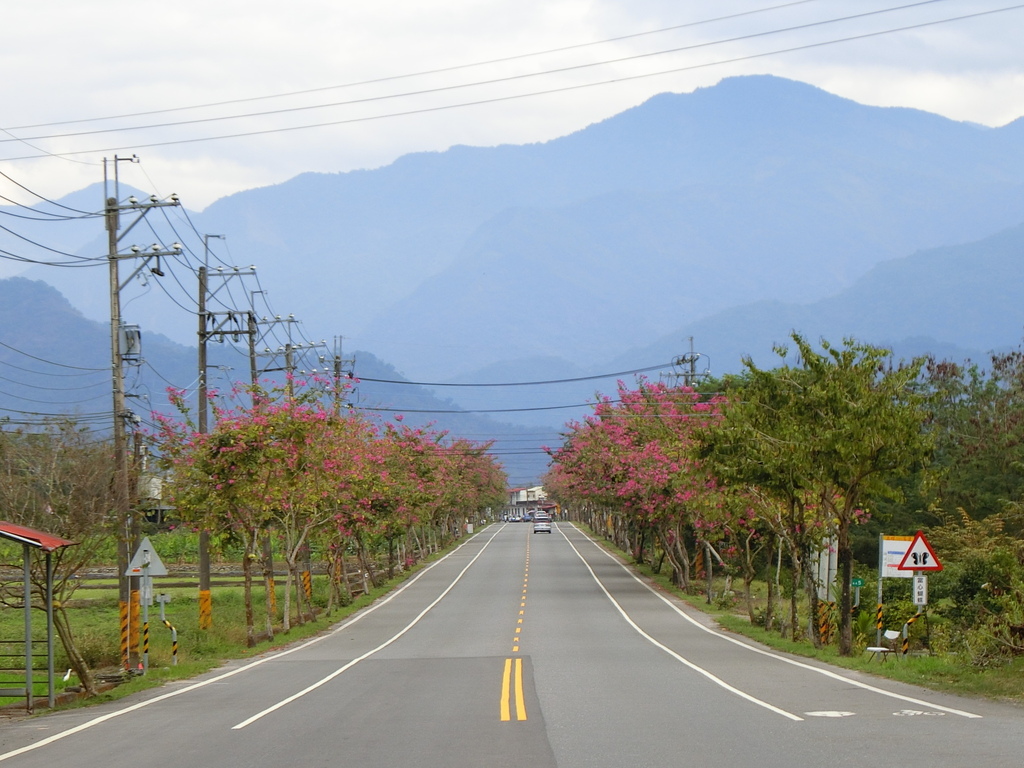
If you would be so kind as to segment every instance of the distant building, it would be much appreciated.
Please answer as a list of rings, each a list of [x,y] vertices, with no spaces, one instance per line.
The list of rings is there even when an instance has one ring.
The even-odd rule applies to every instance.
[[[502,512],[505,517],[514,516],[522,517],[525,513],[540,510],[551,512],[557,511],[557,505],[549,501],[542,485],[533,487],[513,488],[508,490],[508,501]]]

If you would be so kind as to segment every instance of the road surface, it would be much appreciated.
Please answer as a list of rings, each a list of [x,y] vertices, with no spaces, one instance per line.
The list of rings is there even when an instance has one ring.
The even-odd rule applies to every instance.
[[[106,768],[193,766],[248,768],[253,766],[471,768],[609,768],[657,766],[858,766],[1006,768],[1024,762],[1024,711],[1012,706],[945,695],[775,652],[717,629],[706,617],[653,589],[570,523],[558,522],[551,534],[533,534],[530,524],[499,524],[482,530],[388,596],[315,639],[258,658],[235,662],[194,680],[172,684],[118,702],[0,725],[0,762],[12,766],[102,766]]]

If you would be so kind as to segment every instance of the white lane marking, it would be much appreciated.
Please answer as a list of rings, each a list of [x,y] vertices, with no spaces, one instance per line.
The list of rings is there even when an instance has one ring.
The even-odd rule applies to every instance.
[[[587,569],[599,587],[629,625],[639,634],[655,646],[674,658],[681,663],[705,677],[729,692],[757,705],[795,721],[803,721],[803,718],[774,706],[730,685],[710,672],[693,663],[658,641],[638,626],[612,596],[599,579],[586,561],[566,535],[562,535]]]
[[[4,753],[0,754],[1,761],[24,754],[101,724],[119,716],[130,713],[168,699],[211,685],[217,684],[224,680],[240,673],[306,648],[344,630],[386,604],[406,590],[432,569],[474,540],[468,538],[463,544],[425,568],[406,583],[383,599],[364,609],[355,616],[331,631],[311,639],[297,646],[253,661],[243,666],[209,679],[155,697],[92,719],[64,731],[59,732],[32,744]],[[491,539],[504,527],[500,526]]]
[[[945,712],[930,712],[911,710],[903,710],[892,713],[896,716],[936,716],[940,717],[945,715]]]
[[[499,527],[479,551],[440,595],[417,615],[409,624],[389,639],[375,648],[352,660],[327,676],[232,727],[232,730],[240,730],[267,715],[293,702],[327,683],[362,661],[368,658],[392,644],[408,632],[453,589],[469,569],[483,553],[501,529]]]
[[[854,716],[856,713],[845,711],[816,711],[812,712],[805,712],[804,715],[811,717],[840,718]]]
[[[893,692],[823,669],[752,646],[733,637],[728,636],[702,625],[684,612],[668,599],[639,578],[626,566],[577,527],[576,529],[582,534],[601,552],[622,568],[636,581],[642,585],[692,625],[710,634],[753,652],[841,681],[874,693],[946,712],[967,718],[980,719],[980,715],[936,704],[912,697]]]

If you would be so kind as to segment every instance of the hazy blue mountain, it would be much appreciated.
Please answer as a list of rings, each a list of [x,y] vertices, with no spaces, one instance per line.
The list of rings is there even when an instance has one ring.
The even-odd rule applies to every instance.
[[[58,262],[79,262],[83,245],[104,235],[103,210],[104,205],[102,184],[95,184],[86,189],[76,191],[56,201],[41,200],[25,192],[22,196],[28,208],[16,205],[0,205],[0,251],[5,255],[17,254],[17,259],[6,258],[0,261],[0,277],[12,276],[25,270],[32,260],[49,263]],[[102,249],[99,253],[106,253],[105,236]],[[44,272],[53,275],[53,267]],[[125,188],[126,194],[132,194],[132,190]]]
[[[824,300],[808,303],[759,302],[727,310],[684,326],[652,343],[613,360],[609,365],[630,366],[686,351],[687,337],[694,336],[696,349],[709,357],[713,374],[741,371],[741,359],[748,355],[760,366],[772,367],[778,360],[771,348],[776,343],[785,344],[794,330],[813,340],[824,338],[837,344],[846,336],[893,349],[896,357],[906,359],[925,354],[956,361],[969,359],[984,365],[992,352],[1018,347],[1024,337],[1024,227],[1019,225],[976,242],[921,251],[877,265],[848,288]]]
[[[240,265],[256,264],[277,311],[296,313],[311,338],[348,337],[413,378],[443,379],[511,359],[554,356],[584,368],[723,310],[757,301],[811,302],[835,294],[881,262],[926,248],[970,242],[1019,223],[1024,205],[1024,121],[992,130],[914,110],[864,106],[804,84],[768,76],[733,77],[689,94],[663,94],[623,113],[547,143],[410,154],[383,168],[334,174],[306,173],[280,185],[236,193],[185,219],[173,217],[167,239],[196,238],[194,232],[226,234],[218,249]],[[150,282],[132,310],[138,323],[182,343],[194,343],[196,325],[161,296],[166,285]],[[89,317],[103,319],[105,290],[63,272],[59,288]],[[96,221],[90,253],[106,253],[101,221]],[[49,281],[52,269],[40,268],[31,276]]]
[[[36,424],[48,417],[69,415],[102,434],[109,434],[112,410],[109,324],[87,319],[52,287],[42,282],[19,278],[0,279],[0,427],[8,428]],[[347,399],[373,419],[386,420],[402,412],[406,424],[430,426],[481,443],[494,440],[493,451],[516,485],[536,484],[548,461],[538,448],[559,443],[557,429],[515,426],[485,414],[464,413],[462,407],[422,386],[408,384],[396,370],[370,353],[357,351],[352,356],[358,381]],[[140,418],[139,429],[150,432],[155,426],[153,411],[177,416],[167,401],[167,387],[189,390],[194,396],[198,362],[196,348],[179,345],[158,334],[143,333],[140,364],[126,367],[127,408]],[[228,393],[233,385],[249,379],[249,365],[243,345],[210,344],[210,389]],[[262,381],[272,381],[275,374],[261,374]]]
[[[757,300],[809,301],[835,293],[879,262],[925,247],[971,240],[1020,221],[1024,196],[1016,147],[1024,136],[1019,122],[998,130],[981,129],[912,110],[869,108],[790,81],[761,77],[733,79],[686,96],[665,95],[576,134],[530,150],[545,154],[564,177],[592,181],[591,196],[567,204],[512,208],[496,215],[473,232],[452,265],[376,319],[365,333],[383,354],[440,375],[441,357],[431,353],[439,341],[458,347],[465,358],[485,363],[528,354],[559,354],[580,365],[599,358],[599,350],[635,346],[663,329]],[[572,162],[586,156],[596,168],[577,172]],[[611,177],[618,178],[617,189],[606,192]]]
[[[357,361],[360,406],[385,415],[400,411],[478,438],[493,430],[511,440],[552,442],[552,430],[587,411],[577,405],[614,390],[616,378],[597,375],[666,364],[687,350],[690,335],[713,373],[739,370],[742,355],[771,366],[773,342],[786,342],[791,329],[837,341],[846,335],[891,346],[903,357],[929,352],[955,360],[1017,345],[1024,326],[1021,265],[1024,211],[1024,118],[992,130],[914,110],[864,106],[804,84],[768,76],[731,78],[689,94],[663,94],[619,115],[545,143],[410,154],[383,168],[345,173],[305,173],[285,183],[230,195],[201,212],[165,208],[123,237],[122,245],[184,242],[196,264],[203,257],[201,234],[215,234],[216,261],[256,266],[276,312],[296,314],[307,338],[346,337],[346,345],[373,351]],[[19,349],[36,338],[50,360],[91,353],[75,364],[107,369],[107,249],[99,184],[52,204],[40,200],[36,214],[4,206],[0,248],[45,262],[95,258],[94,267],[36,266],[24,274],[56,286],[68,301],[18,287],[0,338]],[[147,360],[161,375],[141,367],[138,383],[154,402],[168,383],[187,387],[194,383],[196,275],[172,260],[163,279],[140,272],[125,292],[124,317],[146,332]],[[221,387],[246,376],[247,362],[225,346],[215,378]],[[481,388],[440,386],[446,384],[536,382],[576,378],[569,383]],[[103,384],[83,395],[81,408],[106,408]],[[68,396],[45,394],[46,379],[36,379],[39,401]],[[240,310],[253,296],[236,295]],[[176,190],[187,207],[189,190]]]

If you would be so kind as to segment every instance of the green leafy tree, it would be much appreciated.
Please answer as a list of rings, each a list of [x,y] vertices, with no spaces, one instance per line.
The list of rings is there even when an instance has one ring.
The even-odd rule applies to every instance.
[[[844,656],[852,653],[851,605],[852,551],[851,528],[859,521],[865,500],[899,493],[893,481],[921,466],[929,456],[931,441],[923,427],[925,417],[924,400],[914,387],[924,360],[893,368],[889,365],[890,351],[846,339],[840,348],[821,340],[822,352],[817,352],[799,333],[791,336],[798,354],[799,366],[783,365],[772,371],[761,371],[747,359],[748,378],[740,402],[725,409],[724,422],[706,448],[715,472],[755,488],[768,489],[782,501],[789,514],[785,525],[795,572],[810,545],[835,535],[840,582],[839,619],[839,649]],[[778,347],[777,352],[785,360],[788,350]],[[809,589],[813,608],[815,596]]]

